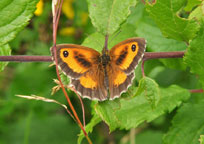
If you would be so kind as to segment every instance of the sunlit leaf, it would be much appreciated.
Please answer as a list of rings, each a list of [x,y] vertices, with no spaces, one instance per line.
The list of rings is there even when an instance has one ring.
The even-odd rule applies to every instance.
[[[128,16],[129,14],[130,16],[130,7],[136,5],[136,1],[134,0],[93,0],[87,0],[89,9],[89,15],[92,21],[92,24],[97,28],[98,32],[102,33],[104,35],[108,34],[110,35],[114,33],[117,29],[119,29],[120,24],[125,21]]]
[[[110,131],[112,131],[116,129],[116,128],[125,129],[129,129],[135,127],[136,127],[140,124],[145,121],[149,122],[160,116],[168,111],[169,112],[170,112],[175,108],[180,105],[183,101],[188,99],[190,95],[188,91],[175,85],[165,89],[160,89],[161,97],[159,102],[155,108],[153,109],[147,100],[145,96],[144,92],[139,95],[132,98],[120,99],[122,98],[112,101],[107,101],[96,104],[95,109],[96,111],[105,122],[109,125]]]
[[[23,29],[28,23],[28,22],[31,18],[36,8],[36,5],[39,0],[1,0],[0,3],[0,10],[1,8],[0,15],[1,18],[0,23],[0,46],[5,44],[7,43],[15,37],[17,33]]]
[[[192,72],[199,75],[199,79],[204,89],[204,62],[203,64],[204,59],[203,54],[204,56],[204,40],[203,42],[204,36],[204,23],[202,23],[198,35],[191,41],[184,59],[187,64],[191,69],[191,73]]]
[[[161,30],[164,36],[171,38],[176,40],[183,41],[187,42],[195,36],[199,26],[194,20],[190,20],[179,17],[178,12],[182,7],[185,4],[186,0],[158,0],[153,4],[147,4],[146,8],[151,17],[152,17],[158,26]]]

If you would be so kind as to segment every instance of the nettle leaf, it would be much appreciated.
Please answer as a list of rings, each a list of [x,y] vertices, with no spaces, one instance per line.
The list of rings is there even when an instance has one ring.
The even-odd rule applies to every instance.
[[[140,95],[142,93],[144,94],[146,98],[149,102],[153,109],[154,108],[157,106],[157,105],[160,99],[160,90],[158,84],[152,79],[147,77],[143,77],[139,82],[139,86],[137,90],[136,95]]]
[[[196,22],[195,20],[190,20],[179,17],[178,12],[183,6],[186,2],[186,0],[158,0],[153,4],[148,4],[147,3],[146,8],[150,15],[154,20],[161,30],[164,36],[178,40],[187,42],[194,37],[197,31],[199,26]]]
[[[12,40],[16,35],[16,34],[24,28],[28,23],[36,8],[36,5],[39,0],[1,0],[0,3],[0,15],[1,19],[0,24],[0,46],[5,44]]]
[[[190,93],[186,90],[175,85],[173,85],[168,88],[162,89],[160,89],[160,91],[161,97],[159,102],[155,108],[153,109],[147,100],[145,95],[144,92],[137,96],[117,99],[113,101],[107,101],[101,102],[95,105],[95,109],[97,114],[109,125],[110,131],[112,131],[116,129],[116,128],[125,129],[129,129],[135,127],[136,127],[140,124],[145,121],[149,122],[153,120],[163,114],[167,112],[171,112],[171,111],[182,103],[182,101],[186,100],[190,97]]]
[[[204,106],[204,101],[202,101],[198,104],[189,104],[191,103],[186,104],[179,109],[172,122],[172,126],[168,132],[164,137],[164,143],[168,144],[172,143],[173,144],[194,144],[199,143],[199,139],[200,135],[204,133],[204,122],[203,124],[204,118],[203,112]]]
[[[97,115],[95,113],[91,120],[86,126],[85,129],[87,133],[91,133],[92,132],[94,127],[99,123],[102,121],[100,117]],[[78,138],[78,144],[82,144],[81,143],[84,138],[85,137],[83,131],[82,133],[82,129],[81,131]]]
[[[191,72],[199,75],[200,81],[204,89],[204,86],[204,55],[204,23],[202,22],[200,30],[198,33],[198,35],[191,41],[187,51],[185,55],[184,59],[187,64],[191,69]]]
[[[142,11],[143,11],[143,13],[139,20],[137,21],[137,25],[136,34],[137,34],[142,37],[144,37],[147,41],[147,46],[149,51],[156,52],[161,52],[178,51],[182,51],[186,50],[187,46],[184,42],[179,41],[172,39],[165,38],[162,34],[160,29],[158,28],[154,22],[149,16],[149,15],[145,10],[143,5],[137,5],[136,10],[138,9],[139,10],[138,13]],[[160,59],[161,62],[166,66],[170,68],[184,70],[186,67],[182,59]],[[142,7],[144,8],[141,8]]]
[[[0,56],[6,56],[11,55],[11,50],[9,45],[7,44],[5,45],[0,46]],[[8,63],[9,62],[0,62],[0,71],[3,71],[6,66]]]
[[[126,20],[130,13],[130,7],[136,5],[136,0],[95,0],[87,0],[88,3],[89,15],[92,21],[92,24],[97,28],[98,32],[102,33],[104,35],[108,34],[110,35],[114,33],[117,29],[119,29],[121,23]]]

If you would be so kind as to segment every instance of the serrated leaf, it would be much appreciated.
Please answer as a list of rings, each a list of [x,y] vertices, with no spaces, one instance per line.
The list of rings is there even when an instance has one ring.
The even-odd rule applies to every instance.
[[[191,72],[199,75],[199,79],[204,89],[204,86],[204,56],[204,40],[204,23],[202,22],[200,30],[198,33],[198,35],[191,41],[186,54],[185,55],[184,59],[187,64],[191,69]]]
[[[164,137],[164,143],[167,144],[195,144],[199,143],[199,139],[200,135],[204,133],[204,122],[203,124],[204,118],[203,112],[204,106],[203,101],[202,101],[198,104],[192,104],[190,103],[186,104],[179,109],[172,122],[172,126],[168,132]]]
[[[202,0],[186,0],[188,1],[186,7],[183,9],[186,11],[190,11],[196,6],[200,4],[201,4]]]
[[[194,37],[197,31],[199,26],[198,25],[194,20],[190,20],[179,17],[178,11],[183,7],[186,1],[186,0],[158,0],[153,4],[147,4],[146,7],[147,10],[150,15],[154,20],[158,26],[161,30],[164,36],[175,39],[176,40],[183,41],[187,42]]]
[[[140,95],[142,93],[144,94],[146,98],[149,102],[152,108],[155,108],[157,105],[160,99],[160,90],[158,84],[152,79],[147,77],[143,77],[139,82],[139,86],[135,95]]]
[[[136,1],[134,0],[93,0],[87,0],[88,3],[89,15],[92,21],[92,24],[97,28],[98,32],[102,33],[104,35],[108,34],[110,35],[114,33],[117,29],[119,29],[121,23],[124,22],[130,13],[130,7],[136,5]]]
[[[1,0],[0,3],[0,10],[1,8],[0,15],[1,19],[0,24],[0,46],[5,44],[12,40],[16,35],[17,33],[23,29],[26,25],[27,24],[36,8],[36,5],[39,0]]]
[[[7,56],[11,55],[11,50],[9,45],[7,44],[5,45],[0,46],[0,56]],[[6,66],[8,63],[9,62],[0,62],[0,71],[3,71]]]
[[[153,110],[149,103],[146,99],[144,93],[142,93],[138,96],[124,99],[123,98],[117,99],[113,101],[107,101],[96,104],[95,109],[97,114],[109,125],[110,131],[112,131],[116,129],[116,128],[125,129],[129,129],[135,127],[136,127],[140,124],[145,121],[149,122],[153,120],[163,114],[167,112],[171,112],[171,111],[182,103],[182,101],[186,100],[190,97],[190,93],[186,90],[175,85],[173,85],[168,88],[162,89],[160,89],[161,97],[159,103]]]
[[[136,5],[140,7],[136,7],[138,10],[143,11],[143,14],[137,23],[138,25],[135,33],[142,37],[144,37],[147,41],[147,46],[149,51],[156,52],[161,52],[178,51],[184,51],[187,47],[185,43],[183,42],[172,39],[165,38],[162,34],[161,31],[152,20],[149,16],[147,12],[144,9],[140,8],[145,6],[140,5]],[[184,70],[185,68],[185,66],[182,59],[160,59],[161,62],[166,66],[170,68]]]
[[[87,133],[87,134],[92,132],[95,125],[96,126],[100,121],[101,123],[101,118],[97,115],[95,114],[92,118],[90,122],[86,125],[85,130]],[[84,138],[85,137],[83,132],[81,131],[78,138],[78,144],[82,144],[81,143]]]
[[[203,16],[204,14],[204,3],[203,1],[201,5],[200,5],[191,12],[189,16],[189,19],[195,19],[199,21],[204,20]]]

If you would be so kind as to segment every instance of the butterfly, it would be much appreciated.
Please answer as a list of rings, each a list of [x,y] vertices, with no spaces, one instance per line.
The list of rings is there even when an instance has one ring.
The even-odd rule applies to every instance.
[[[122,93],[127,91],[128,87],[131,86],[133,80],[135,75],[134,71],[139,62],[142,58],[144,54],[146,46],[146,41],[142,38],[134,37],[136,38],[130,38],[123,41],[112,47],[109,51],[106,43],[101,53],[91,48],[79,45],[73,44],[61,44],[56,46],[57,52],[56,52],[58,64],[60,69],[70,78],[70,82],[69,86],[73,87],[80,96],[93,100],[103,101],[109,98],[111,100],[119,97]],[[54,50],[55,49],[51,48],[52,57],[54,61]]]

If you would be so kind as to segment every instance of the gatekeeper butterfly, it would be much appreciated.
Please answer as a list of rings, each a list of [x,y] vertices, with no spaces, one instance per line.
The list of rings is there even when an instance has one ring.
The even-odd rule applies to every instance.
[[[109,51],[107,47],[107,43],[106,41],[102,53],[100,53],[94,49],[79,45],[71,44],[61,44],[56,46],[57,50],[57,56],[58,64],[61,69],[70,79],[70,84],[77,92],[80,96],[94,100],[102,101],[108,99],[112,100],[119,97],[122,93],[127,91],[128,87],[131,85],[134,78],[134,71],[139,62],[142,58],[144,54],[146,45],[145,39],[141,38],[129,38],[119,43],[113,47]],[[51,50],[53,59],[54,59],[54,52],[52,48]]]

